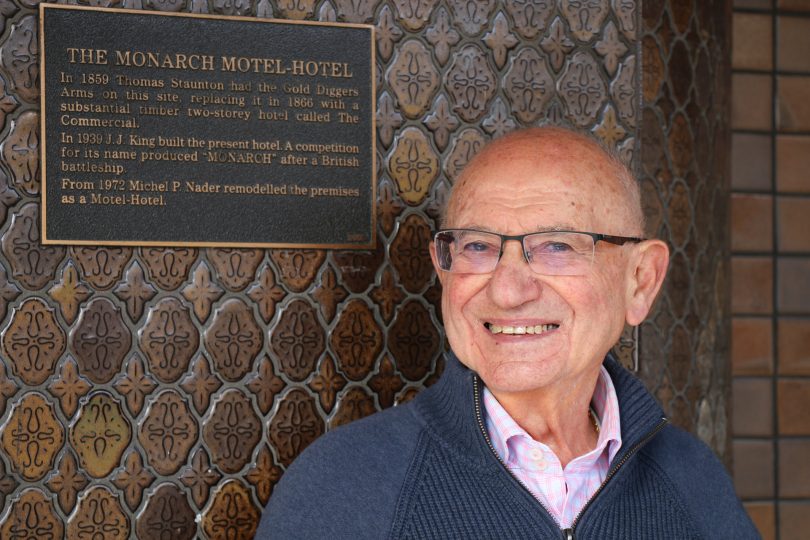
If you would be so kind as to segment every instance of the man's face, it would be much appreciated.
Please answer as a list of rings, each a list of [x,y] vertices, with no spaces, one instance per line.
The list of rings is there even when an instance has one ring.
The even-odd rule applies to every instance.
[[[569,389],[591,380],[608,350],[616,342],[624,326],[629,245],[621,247],[603,242],[597,243],[593,265],[585,276],[544,276],[534,273],[524,260],[519,241],[507,241],[497,267],[491,274],[475,275],[437,271],[443,284],[442,308],[446,332],[451,345],[461,361],[479,374],[493,392],[526,392],[556,386]],[[629,236],[639,235],[629,210],[626,195],[615,176],[615,169],[600,152],[577,141],[550,142],[539,152],[536,144],[512,143],[502,150],[482,154],[467,170],[452,196],[447,218],[447,228],[470,228],[512,235],[559,229]],[[492,325],[503,328],[533,327],[535,334],[515,334],[493,331]],[[435,261],[434,245],[430,249]]]

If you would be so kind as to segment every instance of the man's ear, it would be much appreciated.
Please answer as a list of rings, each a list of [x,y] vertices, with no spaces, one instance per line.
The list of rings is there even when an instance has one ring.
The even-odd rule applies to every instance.
[[[669,258],[669,248],[662,240],[653,239],[644,241],[637,245],[628,270],[626,307],[626,320],[629,325],[634,326],[639,325],[647,316],[664,280],[668,266]]]
[[[436,253],[435,242],[431,241],[429,245],[429,249],[432,262],[439,281],[443,284],[444,280],[444,272],[438,264],[437,254]]]

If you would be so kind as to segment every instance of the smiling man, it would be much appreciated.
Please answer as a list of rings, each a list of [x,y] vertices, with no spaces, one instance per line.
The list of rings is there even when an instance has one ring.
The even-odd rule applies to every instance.
[[[443,289],[442,312],[451,350],[442,379],[411,402],[331,432],[310,446],[282,477],[263,518],[258,538],[595,538],[758,538],[735,493],[727,474],[706,446],[667,422],[659,406],[639,382],[616,362],[609,352],[626,324],[637,325],[645,319],[663,281],[668,263],[668,248],[661,240],[645,239],[638,185],[627,168],[588,137],[556,127],[517,131],[490,144],[471,161],[453,188],[441,227],[429,249]]]

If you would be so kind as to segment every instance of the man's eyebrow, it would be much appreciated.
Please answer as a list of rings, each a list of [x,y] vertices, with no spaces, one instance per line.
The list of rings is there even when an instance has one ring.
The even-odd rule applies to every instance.
[[[559,223],[552,225],[548,225],[538,226],[533,230],[526,231],[526,233],[541,232],[568,231],[574,231],[578,230],[576,227],[570,224]],[[462,227],[454,227],[460,229],[472,229],[487,232],[491,232],[501,234],[501,232],[488,226],[473,223]]]

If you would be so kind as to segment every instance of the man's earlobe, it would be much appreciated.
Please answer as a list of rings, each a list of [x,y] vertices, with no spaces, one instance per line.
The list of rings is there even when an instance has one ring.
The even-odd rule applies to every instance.
[[[660,240],[655,239],[645,241],[636,246],[637,251],[629,269],[626,310],[626,317],[627,323],[633,326],[639,325],[647,316],[661,287],[667,272],[669,260],[669,250],[667,244]]]

